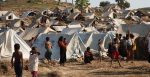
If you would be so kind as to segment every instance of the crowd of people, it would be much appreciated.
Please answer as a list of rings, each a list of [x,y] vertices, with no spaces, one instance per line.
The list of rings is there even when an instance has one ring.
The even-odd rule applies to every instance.
[[[136,48],[136,43],[134,41],[134,35],[130,33],[129,33],[125,35],[127,36],[123,36],[120,34],[116,34],[116,36],[110,43],[109,41],[108,50],[108,55],[111,59],[110,63],[110,67],[112,67],[113,61],[117,61],[120,67],[122,67],[120,60],[122,60],[122,59],[128,62],[129,61],[133,62],[134,60],[134,56]],[[16,75],[16,77],[22,77],[23,63],[23,56],[22,52],[19,51],[20,47],[20,45],[19,44],[15,44],[14,47],[15,51],[12,56],[11,63],[14,68]],[[36,47],[32,47],[32,50],[30,52],[29,63],[29,67],[28,67],[31,72],[32,76],[33,77],[38,77],[38,70],[39,58],[40,52],[38,52]],[[58,45],[60,49],[60,60],[59,62],[60,66],[64,66],[67,59],[66,60],[66,56],[67,46],[68,44],[66,40],[67,39],[62,36],[60,36],[58,40]],[[49,37],[46,37],[45,42],[45,50],[46,48],[45,57],[46,61],[47,59],[48,64],[51,64],[52,61],[51,60],[52,50],[53,46],[51,42]],[[94,58],[94,57],[90,49],[90,47],[87,47],[86,51],[84,53],[84,57],[83,61],[85,64],[90,63]],[[101,40],[99,40],[99,51],[102,51],[102,45],[103,41]],[[102,60],[101,53],[100,55],[100,61]]]
[[[134,35],[129,33],[130,34],[125,34],[127,35],[122,37],[122,35],[120,34],[116,34],[116,36],[113,40],[113,41],[110,42],[108,48],[108,54],[111,58],[111,65],[109,66],[112,66],[112,62],[115,60],[117,60],[117,62],[118,62],[120,67],[122,67],[120,61],[122,59],[126,60],[128,62],[130,60],[132,60],[133,63],[135,51],[136,49],[136,45],[134,41]]]

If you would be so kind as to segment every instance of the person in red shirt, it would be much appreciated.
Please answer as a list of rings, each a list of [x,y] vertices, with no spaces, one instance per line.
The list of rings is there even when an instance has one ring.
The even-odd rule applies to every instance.
[[[84,53],[84,62],[85,64],[90,63],[91,63],[91,62],[93,59],[93,55],[91,51],[90,52],[90,47],[87,47],[87,49]]]
[[[58,39],[58,43],[60,50],[60,62],[59,62],[61,66],[65,66],[64,65],[66,61],[66,51],[67,45],[65,44],[63,36],[60,36],[59,41]]]
[[[117,39],[118,38],[114,38],[114,39],[111,46],[111,63],[110,67],[112,67],[112,63],[114,60],[118,60],[116,61],[118,62],[120,67],[122,67],[120,61],[120,56],[119,58],[120,55],[118,49],[119,45]]]

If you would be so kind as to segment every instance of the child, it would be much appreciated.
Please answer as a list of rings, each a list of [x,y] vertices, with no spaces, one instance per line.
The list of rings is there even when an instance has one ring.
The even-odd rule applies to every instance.
[[[52,49],[52,43],[50,42],[50,38],[48,37],[46,37],[45,46],[46,51],[45,53],[45,57],[47,60],[49,64],[51,61]]]
[[[15,71],[16,77],[22,77],[23,61],[23,56],[22,52],[19,51],[20,47],[20,45],[19,44],[15,44],[14,47],[15,51],[12,56],[11,61],[12,68],[13,66]]]
[[[118,62],[120,67],[122,67],[119,60],[119,53],[118,49],[119,45],[117,41],[117,39],[116,37],[112,43],[111,50],[111,63],[110,68],[112,66],[112,62],[115,60],[117,60],[117,62]]]
[[[40,55],[39,51],[38,53],[35,47],[32,47],[32,50],[30,51],[29,64],[29,68],[31,72],[32,76],[33,77],[38,77],[38,73],[37,75],[38,71],[38,67],[39,61],[38,56]]]
[[[90,51],[90,47],[87,47],[87,49],[84,53],[84,62],[85,64],[90,63],[91,63],[91,62],[93,59],[93,55]]]

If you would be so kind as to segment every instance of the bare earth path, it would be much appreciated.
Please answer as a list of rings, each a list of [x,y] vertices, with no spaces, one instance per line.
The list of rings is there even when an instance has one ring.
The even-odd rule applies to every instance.
[[[47,64],[40,64],[39,67],[39,77],[60,77],[58,76],[65,77],[150,77],[150,64],[146,61],[135,61],[134,63],[128,62],[128,63],[123,61],[121,62],[124,67],[122,68],[120,68],[118,64],[115,61],[113,66],[112,68],[108,67],[111,65],[109,64],[111,63],[107,62],[102,61],[104,62],[93,61],[92,64],[82,65],[84,64],[76,62],[68,63],[64,66],[65,67],[57,65],[53,66],[51,66]],[[10,69],[9,72],[9,73],[1,75],[0,76],[1,77],[15,77],[13,70],[14,69]],[[30,72],[24,70],[24,77],[31,77]]]

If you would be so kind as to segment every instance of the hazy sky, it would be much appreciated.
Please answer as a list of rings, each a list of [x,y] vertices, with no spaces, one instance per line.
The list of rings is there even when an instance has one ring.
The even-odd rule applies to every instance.
[[[150,0],[126,0],[129,1],[131,6],[130,9],[134,9],[146,7],[150,7]],[[111,3],[115,3],[115,0],[90,0],[91,6],[95,6],[93,7],[98,6],[100,5],[98,4],[102,1],[110,1]],[[71,2],[73,0],[68,0],[68,2]],[[66,1],[64,0],[63,0],[61,1]],[[74,0],[74,1],[75,1],[76,0]]]

